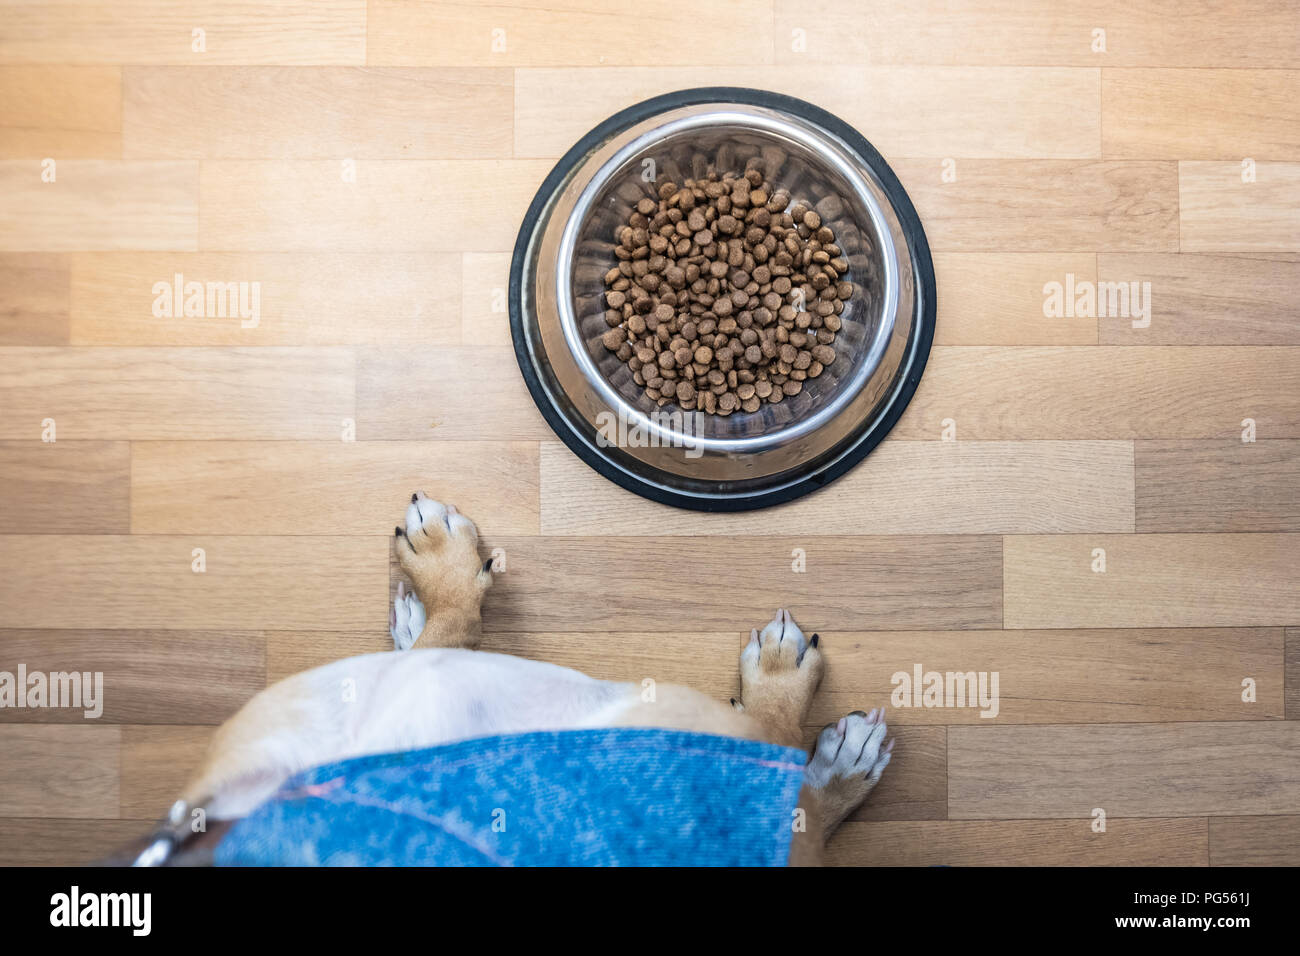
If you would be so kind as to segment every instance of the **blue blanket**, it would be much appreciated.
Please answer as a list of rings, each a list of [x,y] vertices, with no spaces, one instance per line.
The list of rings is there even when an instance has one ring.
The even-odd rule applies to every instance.
[[[454,865],[479,866],[662,865],[778,866],[786,864],[806,755],[801,751],[758,742],[674,730],[621,728],[490,736],[421,750],[364,757],[316,767],[289,780],[277,794],[230,830],[215,852],[218,865]]]

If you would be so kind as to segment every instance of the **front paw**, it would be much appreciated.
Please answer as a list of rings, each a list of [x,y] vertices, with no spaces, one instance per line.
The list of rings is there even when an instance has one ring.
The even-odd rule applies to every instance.
[[[780,609],[762,631],[752,630],[750,640],[742,652],[740,662],[743,710],[756,718],[780,741],[797,745],[802,722],[823,674],[824,666],[817,633],[807,639],[788,611]]]
[[[476,610],[492,579],[491,562],[480,561],[477,548],[478,534],[474,523],[452,505],[444,505],[418,492],[413,494],[407,508],[405,525],[395,528],[396,551],[400,566],[409,578],[419,599],[432,615],[445,609]]]
[[[395,550],[401,569],[411,581],[415,599],[422,605],[426,616],[424,644],[443,646],[476,646],[479,639],[480,606],[485,592],[492,582],[491,561],[480,561],[477,547],[478,533],[474,523],[453,506],[442,504],[418,492],[412,495],[406,511],[406,524],[395,528]]]
[[[893,738],[886,743],[887,730],[884,708],[866,713],[856,711],[825,727],[819,735],[815,750],[805,770],[805,782],[819,793],[822,804],[822,814],[829,833],[863,802],[879,781],[890,761],[894,745]]]

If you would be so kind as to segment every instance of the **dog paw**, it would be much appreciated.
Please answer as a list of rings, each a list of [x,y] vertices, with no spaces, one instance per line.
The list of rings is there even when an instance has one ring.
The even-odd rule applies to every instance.
[[[884,708],[867,713],[857,711],[824,728],[818,738],[814,752],[806,767],[805,781],[821,795],[823,817],[829,832],[863,802],[879,781],[891,758],[894,740],[885,741],[887,731]]]
[[[754,628],[740,658],[742,709],[758,719],[768,731],[783,741],[797,744],[801,725],[824,670],[818,634],[807,639],[788,611],[781,608],[761,632]]]
[[[405,524],[395,528],[395,548],[400,566],[412,583],[415,599],[425,608],[430,629],[447,635],[434,641],[440,645],[473,646],[478,642],[479,611],[483,595],[492,582],[491,562],[480,561],[477,548],[478,534],[474,523],[453,506],[442,504],[418,492],[412,495],[406,511]],[[458,634],[462,629],[472,633],[470,638],[464,638]]]
[[[390,614],[390,631],[396,650],[407,650],[416,642],[425,627],[426,617],[424,607],[415,593],[406,591],[404,582],[399,582],[396,594]]]

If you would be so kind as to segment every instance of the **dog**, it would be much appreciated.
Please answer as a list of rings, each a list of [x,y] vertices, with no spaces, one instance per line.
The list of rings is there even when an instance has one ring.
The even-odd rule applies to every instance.
[[[190,819],[200,807],[216,837],[272,796],[290,776],[314,766],[358,756],[424,748],[477,737],[542,730],[650,727],[736,737],[803,749],[801,728],[826,666],[819,634],[807,639],[786,609],[760,629],[754,628],[739,657],[741,696],[724,704],[683,686],[659,686],[654,701],[645,701],[639,685],[594,679],[573,669],[481,650],[481,602],[492,581],[492,562],[480,559],[476,525],[457,509],[416,492],[394,534],[397,557],[414,590],[399,585],[389,619],[395,650],[348,658],[289,677],[257,694],[215,733],[205,762],[135,863],[145,865],[178,861],[190,840]],[[791,836],[790,865],[819,865],[827,839],[878,783],[894,750],[881,709],[851,713],[822,729],[806,766],[798,803],[806,823]],[[352,690],[354,705],[339,706],[342,686]]]

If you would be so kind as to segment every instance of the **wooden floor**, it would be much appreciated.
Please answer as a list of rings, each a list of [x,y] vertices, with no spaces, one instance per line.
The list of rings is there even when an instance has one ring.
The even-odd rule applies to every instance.
[[[808,731],[847,711],[887,703],[895,671],[997,671],[1001,710],[890,708],[900,743],[881,787],[832,845],[841,864],[1300,864],[1300,4],[987,0],[727,0],[723,3],[514,0],[508,5],[402,0],[0,1],[0,669],[103,671],[106,701],[98,721],[64,710],[0,710],[0,863],[92,860],[158,817],[198,759],[211,730],[267,682],[338,656],[383,649],[394,572],[389,534],[414,488],[461,506],[507,563],[485,606],[486,646],[579,667],[601,677],[687,682],[723,699],[735,692],[739,639],[781,604],[824,637],[831,665]],[[601,117],[651,94],[704,83],[758,86],[803,96],[843,116],[882,151],[915,201],[934,252],[940,299],[936,343],[917,396],[887,442],[834,487],[784,508],[710,517],[652,505],[605,482],[558,443],[532,405],[512,357],[505,307],[508,254],[525,207],[554,160]],[[260,319],[155,317],[153,287],[183,281],[260,283]],[[1122,316],[1046,318],[1044,284],[1150,281],[1150,327]]]

